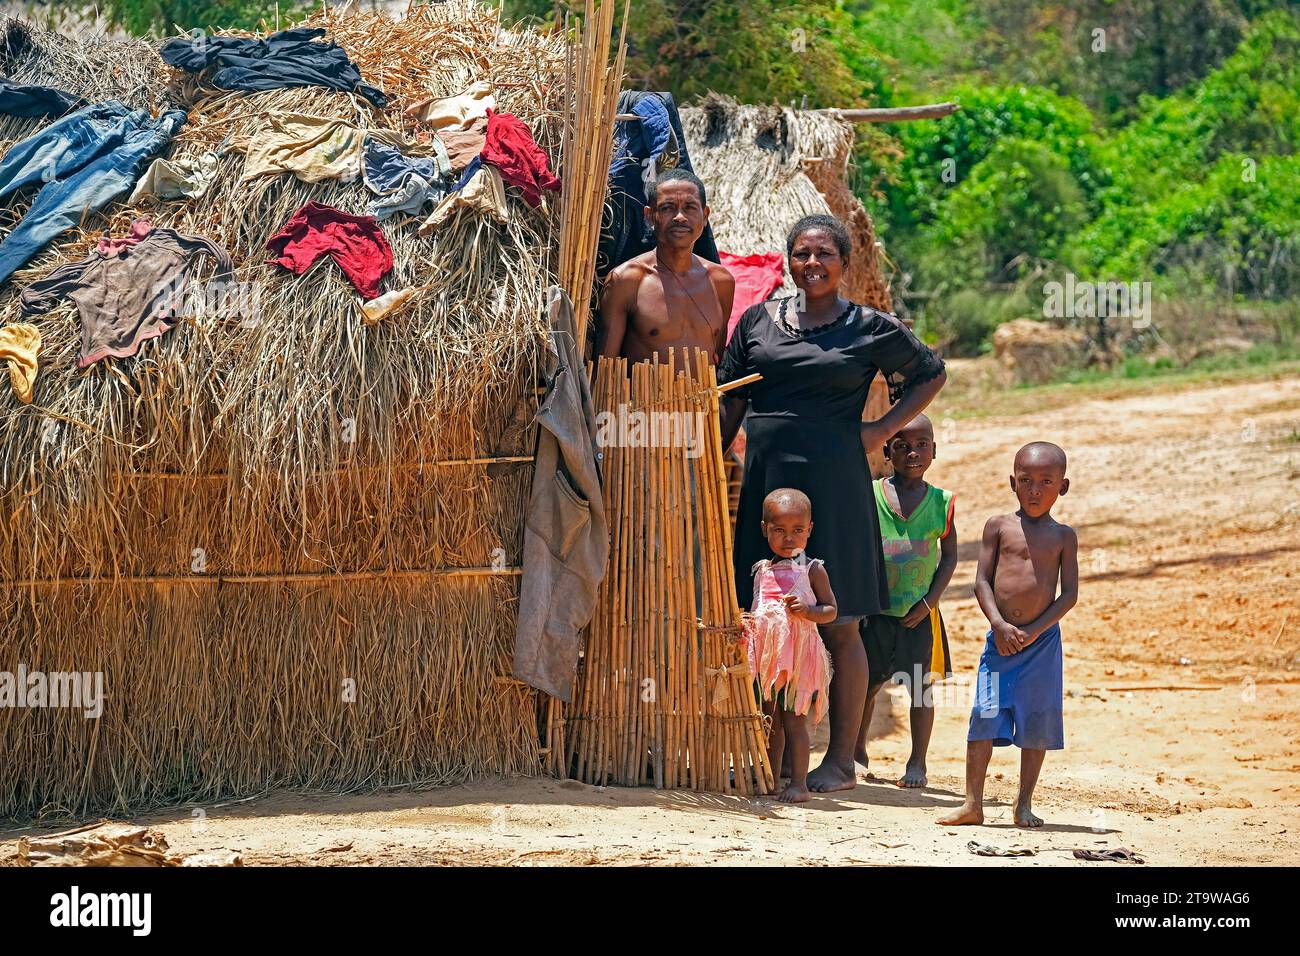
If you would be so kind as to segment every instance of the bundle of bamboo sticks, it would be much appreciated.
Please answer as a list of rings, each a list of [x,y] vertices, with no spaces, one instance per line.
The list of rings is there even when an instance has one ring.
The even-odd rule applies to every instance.
[[[705,353],[693,352],[666,363],[599,358],[593,392],[603,454],[602,473],[611,532],[611,560],[587,639],[572,704],[553,709],[548,741],[551,773],[589,782],[759,794],[773,791],[773,777],[766,755],[766,730],[744,651],[735,592],[726,482],[718,424],[718,398],[714,368]]]
[[[623,17],[612,65],[609,58],[616,3],[606,0],[594,8],[594,0],[586,0],[584,19],[565,24],[572,32],[568,66],[568,102],[572,105],[566,116],[563,138],[563,164],[559,270],[560,281],[575,306],[578,318],[576,337],[581,350],[586,340],[588,308],[595,278],[595,257],[604,205],[604,194],[586,187],[588,183],[606,180],[612,152],[615,109],[623,81],[628,0],[623,3]]]

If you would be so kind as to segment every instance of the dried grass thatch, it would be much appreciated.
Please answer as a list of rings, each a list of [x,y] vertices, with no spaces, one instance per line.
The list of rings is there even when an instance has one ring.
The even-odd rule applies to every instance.
[[[407,311],[365,328],[354,290],[328,260],[299,278],[265,264],[264,243],[303,202],[313,199],[361,214],[368,197],[361,182],[306,184],[286,174],[239,184],[242,156],[228,153],[206,198],[148,209],[156,224],[210,237],[233,254],[237,279],[261,284],[260,311],[252,324],[212,315],[190,318],[128,360],[75,369],[80,324],[70,304],[37,319],[45,342],[32,406],[0,393],[0,670],[103,671],[106,702],[98,721],[73,710],[0,710],[0,815],[130,809],[292,785],[344,790],[400,783],[444,783],[483,773],[537,772],[539,763],[534,693],[508,678],[522,519],[532,468],[445,462],[530,454],[536,359],[544,330],[544,290],[556,280],[557,209],[531,210],[513,195],[508,226],[464,214],[439,231],[419,237],[414,221],[384,223],[396,263],[386,287],[423,289]],[[460,1],[412,8],[399,22],[367,12],[321,10],[309,17],[347,50],[367,80],[396,100],[382,115],[357,96],[316,89],[238,94],[205,87],[160,62],[149,43],[65,39],[31,28],[29,53],[10,65],[12,77],[139,105],[178,104],[191,115],[167,154],[194,157],[231,135],[237,143],[277,109],[344,117],[360,125],[412,131],[402,100],[456,94],[477,77],[494,81],[499,108],[517,113],[558,165],[568,67],[564,39],[502,29],[497,11]],[[16,320],[18,289],[62,263],[82,258],[104,230],[120,235],[140,211],[118,202],[44,250],[0,292],[0,324]],[[3,149],[38,127],[38,120],[0,122]],[[0,205],[5,227],[26,211],[29,194]]]
[[[719,248],[732,253],[784,252],[787,231],[801,216],[829,212],[846,222],[853,240],[854,254],[847,278],[847,294],[855,301],[888,311],[892,309],[888,283],[881,269],[882,254],[868,213],[849,187],[847,177],[854,141],[853,126],[830,113],[773,106],[739,105],[729,98],[710,94],[700,105],[680,110],[692,166],[709,188],[710,221]],[[786,276],[786,292],[793,292],[793,282]]]

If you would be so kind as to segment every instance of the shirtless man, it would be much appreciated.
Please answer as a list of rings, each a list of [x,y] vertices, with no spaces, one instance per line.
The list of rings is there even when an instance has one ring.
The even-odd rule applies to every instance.
[[[689,171],[673,168],[648,185],[645,215],[655,232],[656,248],[619,265],[609,274],[601,299],[596,348],[599,355],[627,358],[631,362],[646,361],[657,355],[666,363],[670,349],[700,348],[716,363],[724,348],[735,288],[734,279],[725,267],[696,257],[691,250],[708,222],[705,185]]]

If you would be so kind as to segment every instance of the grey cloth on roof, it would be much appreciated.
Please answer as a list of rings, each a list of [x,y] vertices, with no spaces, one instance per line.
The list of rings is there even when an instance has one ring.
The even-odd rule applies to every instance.
[[[138,182],[128,200],[129,204],[140,204],[149,199],[162,201],[185,198],[200,198],[206,193],[218,171],[219,158],[216,152],[209,150],[197,158],[169,159],[155,159]]]
[[[29,316],[49,311],[67,297],[78,305],[82,329],[82,344],[76,365],[81,369],[106,357],[134,356],[144,341],[163,335],[178,322],[176,311],[197,274],[200,259],[207,255],[217,263],[216,276],[229,277],[233,264],[227,252],[207,238],[181,234],[170,228],[154,228],[138,242],[115,250],[111,256],[94,249],[84,260],[63,265],[25,288],[20,297],[22,312]]]
[[[597,592],[608,566],[609,542],[598,463],[595,417],[585,369],[576,344],[573,304],[558,286],[548,290],[551,341],[545,357],[547,388],[535,419],[539,427],[532,492],[525,524],[523,564],[513,667],[513,676],[563,701],[571,701],[576,674],[581,630],[594,614]]]
[[[439,141],[433,139],[434,155],[415,157],[405,155],[392,145],[370,138],[365,142],[364,165],[364,180],[368,188],[380,197],[367,205],[367,213],[381,221],[397,214],[418,214],[426,203],[440,201],[447,192],[447,180],[451,172],[450,162],[445,149]]]

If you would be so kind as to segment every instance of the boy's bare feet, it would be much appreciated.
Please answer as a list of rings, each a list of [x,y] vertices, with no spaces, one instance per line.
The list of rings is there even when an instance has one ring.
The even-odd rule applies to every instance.
[[[787,803],[798,803],[807,802],[811,799],[811,795],[807,787],[801,784],[796,784],[792,782],[778,795],[778,800]]]
[[[815,770],[808,774],[807,783],[808,789],[814,792],[824,793],[852,789],[856,786],[856,776],[851,766],[846,773],[845,769],[832,763],[829,759],[824,759],[820,766]]]
[[[1043,826],[1043,820],[1034,814],[1031,809],[1030,805],[1027,801],[1023,803],[1018,802],[1015,807],[1014,812],[1014,821],[1016,826],[1026,828],[1037,828]]]
[[[909,762],[903,776],[896,783],[901,788],[923,788],[928,784],[927,770],[924,763],[916,764]]]
[[[964,804],[951,814],[940,818],[936,822],[940,825],[981,825],[984,821],[982,806],[973,806],[968,803]]]

